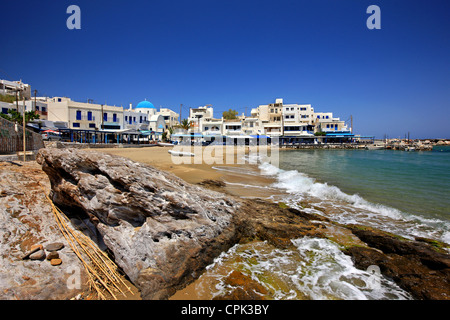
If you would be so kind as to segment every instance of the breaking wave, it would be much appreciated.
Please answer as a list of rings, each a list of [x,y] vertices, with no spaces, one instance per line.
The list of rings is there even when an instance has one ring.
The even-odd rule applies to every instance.
[[[303,173],[293,170],[286,171],[267,163],[263,163],[259,165],[260,173],[265,176],[270,176],[277,181],[271,185],[275,187],[283,190],[288,194],[283,201],[290,206],[307,211],[320,214],[325,215],[333,220],[344,224],[355,223],[364,224],[398,234],[407,238],[421,237],[434,238],[450,244],[450,223],[437,219],[431,219],[406,213],[394,208],[380,204],[369,202],[359,195],[355,194],[351,195],[344,192],[335,186],[319,182]],[[305,208],[302,204],[305,201],[313,205]]]

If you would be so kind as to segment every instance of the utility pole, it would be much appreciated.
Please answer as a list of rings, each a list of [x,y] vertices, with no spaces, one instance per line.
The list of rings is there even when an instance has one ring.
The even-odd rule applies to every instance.
[[[353,119],[352,115],[350,116],[351,122],[351,134],[353,134]]]
[[[36,97],[37,91],[35,88],[34,93],[34,107],[33,111],[36,111],[36,104],[37,106],[36,101]]]
[[[23,131],[23,160],[25,163],[26,159],[26,139],[25,118],[25,97],[23,97]]]

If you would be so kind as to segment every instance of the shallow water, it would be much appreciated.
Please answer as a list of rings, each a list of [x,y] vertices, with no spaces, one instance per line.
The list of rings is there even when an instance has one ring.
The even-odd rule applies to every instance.
[[[410,295],[400,288],[393,282],[383,277],[375,267],[375,272],[356,269],[349,256],[344,255],[337,245],[327,239],[314,239],[306,237],[299,239],[291,240],[294,245],[293,249],[278,249],[265,242],[257,241],[245,244],[237,244],[226,253],[222,253],[206,271],[189,289],[189,299],[211,299],[225,295],[233,291],[236,287],[227,282],[227,277],[234,271],[239,271],[264,287],[264,292],[254,291],[255,295],[259,296],[263,299],[288,300],[381,300],[385,299],[394,300],[412,299]]]

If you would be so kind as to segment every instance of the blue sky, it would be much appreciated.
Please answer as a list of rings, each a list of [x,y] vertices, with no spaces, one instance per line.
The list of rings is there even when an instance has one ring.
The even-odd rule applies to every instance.
[[[187,116],[189,108],[212,103],[219,118],[222,111],[232,108],[249,114],[251,108],[283,98],[286,103],[311,103],[316,111],[331,112],[345,121],[353,114],[355,132],[364,135],[403,137],[410,131],[413,138],[450,137],[450,0],[419,1],[403,0],[339,0],[247,1],[243,0],[173,1],[43,1],[11,1],[2,3],[1,27],[0,78],[21,79],[39,91],[38,95],[67,96],[77,101],[92,99],[96,102],[127,106],[148,98],[155,106],[169,107],[179,112],[180,104],[184,105],[182,115]],[[81,7],[81,30],[66,29],[66,9],[71,3]],[[381,10],[381,30],[369,30],[366,26],[367,6],[377,4]]]

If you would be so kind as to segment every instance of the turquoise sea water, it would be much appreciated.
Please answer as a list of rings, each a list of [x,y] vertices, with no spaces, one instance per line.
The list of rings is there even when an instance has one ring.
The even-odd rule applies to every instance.
[[[325,182],[338,187],[343,191],[349,194],[357,193],[367,200],[393,207],[405,212],[430,218],[450,219],[450,148],[446,147],[446,152],[405,152],[390,150],[329,150],[297,151],[281,152],[280,159],[280,169],[295,170],[305,173],[321,182]]]
[[[388,229],[394,221],[383,221],[380,217],[388,217],[401,222],[412,222],[406,226],[401,223],[396,224],[398,229],[407,228],[412,236],[428,236],[449,242],[450,210],[450,147],[437,147],[433,151],[413,152],[386,150],[298,150],[280,151],[279,171],[275,173],[279,182],[275,185],[288,191],[291,203],[300,200],[304,201],[314,199],[315,203],[323,206],[327,204],[341,210],[333,213],[337,221],[362,223],[366,220],[379,221]],[[416,225],[411,225],[414,220]]]
[[[225,178],[228,188],[237,187],[237,194],[241,196],[257,197],[285,203],[289,206],[320,215],[343,224],[358,224],[370,226],[412,239],[416,237],[425,237],[450,243],[450,147],[440,147],[442,151],[420,152],[411,152],[387,150],[279,150],[279,166],[262,156],[256,156],[259,165],[238,167],[220,166],[215,168],[228,174]],[[256,241],[246,244],[238,244],[214,260],[197,282],[195,288],[202,298],[209,299],[232,290],[225,280],[231,272],[236,270],[256,281],[268,291],[264,298],[293,300],[302,299],[412,299],[410,295],[381,273],[374,275],[369,269],[361,270],[355,267],[350,257],[343,253],[339,244],[327,239],[303,237],[292,240],[293,247],[281,250],[266,242]]]

